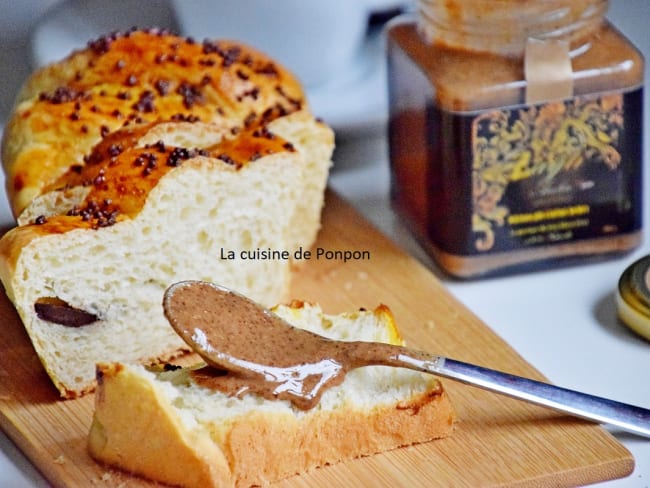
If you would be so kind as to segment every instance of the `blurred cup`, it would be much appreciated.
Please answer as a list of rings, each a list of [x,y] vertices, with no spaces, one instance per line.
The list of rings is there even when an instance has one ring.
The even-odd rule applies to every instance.
[[[364,42],[369,14],[379,1],[377,0],[173,0],[173,4],[182,33],[198,40],[209,39],[224,39],[235,40],[248,44],[272,57],[294,73],[306,87],[318,86],[340,75],[342,70],[348,69],[358,56]]]

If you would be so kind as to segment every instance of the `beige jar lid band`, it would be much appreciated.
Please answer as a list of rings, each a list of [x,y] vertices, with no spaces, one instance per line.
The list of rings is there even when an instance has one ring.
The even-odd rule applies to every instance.
[[[531,104],[545,101],[566,99],[573,96],[573,72],[570,54],[569,42],[562,40],[545,40],[533,38],[529,38],[526,43],[524,57],[524,70],[526,82],[526,103]]]

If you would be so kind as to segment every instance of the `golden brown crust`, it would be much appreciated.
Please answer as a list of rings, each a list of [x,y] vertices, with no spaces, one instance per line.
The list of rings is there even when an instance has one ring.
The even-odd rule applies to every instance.
[[[89,439],[89,451],[98,460],[159,481],[188,487],[264,485],[317,467],[451,435],[456,415],[447,394],[440,386],[395,405],[376,407],[370,410],[348,405],[329,411],[312,411],[302,416],[285,413],[254,411],[237,419],[222,431],[212,433],[212,440],[205,430],[191,432],[183,426],[178,414],[164,397],[152,387],[151,381],[118,364],[100,364],[98,368],[99,385],[95,417]]]
[[[41,234],[34,229],[34,226],[30,226],[24,229],[19,227],[13,228],[4,234],[0,240],[0,279],[4,285],[5,292],[10,299],[14,302],[13,290],[11,286],[5,285],[11,282],[11,279],[14,274],[17,263],[23,248],[29,244],[34,239],[40,237]]]
[[[267,305],[281,301],[288,286],[290,263],[251,262],[249,266],[233,267],[218,257],[218,245],[234,248],[267,245],[285,249],[311,246],[317,233],[334,135],[310,113],[298,81],[274,61],[250,47],[228,41],[199,43],[158,30],[134,31],[102,37],[64,59],[35,72],[23,88],[1,144],[8,194],[18,225],[0,240],[0,277],[27,330],[50,377],[65,399],[90,392],[97,358],[145,362],[168,359],[185,350],[158,309],[164,285],[193,275],[208,280],[230,281]],[[79,328],[34,310],[36,302],[55,297],[80,314],[97,319]],[[119,334],[137,327],[138,333],[127,347]],[[78,334],[89,340],[81,355],[75,345]],[[185,249],[192,248],[192,259],[185,259]],[[150,241],[161,247],[150,250]]]
[[[79,186],[85,187],[87,192],[84,200],[64,214],[40,219],[36,231],[42,234],[63,233],[75,228],[97,228],[111,225],[124,218],[133,218],[142,208],[152,188],[170,171],[183,164],[212,164],[228,170],[236,170],[262,157],[276,153],[295,151],[291,144],[262,127],[242,130],[235,138],[222,140],[218,143],[205,148],[193,149],[168,145],[162,142],[135,147],[134,139],[138,139],[148,132],[155,129],[155,123],[142,127],[121,129],[99,144],[91,151],[85,165],[74,165],[46,188],[63,190]]]
[[[236,486],[251,486],[277,481],[315,468],[414,444],[448,436],[452,431],[455,415],[447,394],[441,389],[406,401],[398,406],[380,406],[370,412],[350,407],[327,412],[314,413],[299,421],[293,416],[283,418],[256,413],[235,423],[229,433],[228,448]]]
[[[49,66],[34,74],[23,89],[14,113],[5,130],[2,147],[2,158],[7,177],[7,190],[15,216],[19,214],[35,196],[74,165],[82,165],[91,148],[115,131],[125,126],[164,121],[177,121],[214,123],[236,132],[242,129],[302,109],[306,103],[301,87],[294,77],[267,57],[251,48],[227,41],[197,43],[162,31],[132,31],[103,37],[58,63]]]
[[[186,480],[194,486],[221,486],[217,480],[228,478],[229,469],[226,462],[210,440],[208,434],[190,435],[181,425],[181,421],[168,404],[148,382],[117,364],[99,364],[97,376],[99,387],[96,399],[97,413],[93,419],[88,444],[90,454],[102,462],[112,465],[126,466],[134,473],[172,484],[178,484],[180,480]],[[104,425],[110,425],[112,429],[108,437]]]
[[[0,240],[0,278],[5,283],[9,283],[22,249],[33,240],[45,235],[60,234],[76,229],[95,229],[111,225],[126,218],[133,218],[143,207],[151,189],[170,171],[182,164],[216,164],[233,171],[261,157],[276,153],[294,151],[292,144],[260,127],[255,127],[243,130],[236,138],[225,139],[214,145],[200,150],[190,150],[158,143],[141,147],[131,147],[134,140],[155,129],[156,123],[132,128],[125,128],[113,133],[92,150],[85,165],[74,165],[47,187],[47,189],[64,189],[79,186],[87,187],[86,197],[68,213],[49,216],[38,216],[37,220],[11,229]]]

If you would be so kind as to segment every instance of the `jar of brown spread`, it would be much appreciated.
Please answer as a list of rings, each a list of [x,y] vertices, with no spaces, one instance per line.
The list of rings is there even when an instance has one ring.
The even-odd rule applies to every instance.
[[[417,15],[398,17],[387,27],[387,45],[390,113],[389,130],[392,202],[442,269],[452,276],[467,278],[537,269],[630,252],[641,242],[643,57],[635,47],[604,18],[609,2],[602,0],[420,0]]]

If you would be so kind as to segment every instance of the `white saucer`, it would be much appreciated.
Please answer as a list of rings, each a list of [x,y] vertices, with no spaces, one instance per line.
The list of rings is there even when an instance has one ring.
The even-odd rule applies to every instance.
[[[142,3],[134,0],[66,0],[49,10],[37,24],[31,35],[31,45],[32,63],[34,68],[61,59],[74,50],[85,47],[89,41],[95,39],[104,34],[120,30],[127,30],[134,26],[148,27],[155,26],[176,31],[178,30],[173,11],[167,0],[147,0],[145,9]]]
[[[75,49],[83,48],[89,41],[109,32],[128,29],[134,26],[143,27],[157,26],[180,32],[172,9],[167,0],[149,0],[145,8],[136,0],[68,0],[56,6],[39,21],[31,36],[32,65],[37,67],[62,58]],[[307,88],[307,95],[315,115],[329,124],[339,135],[353,133],[383,130],[387,120],[387,93],[383,37],[379,29],[368,37],[357,62],[334,79],[319,87]]]

